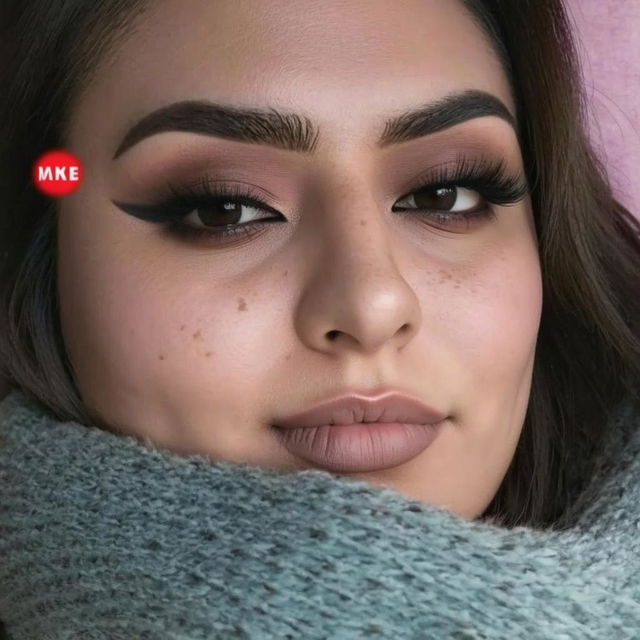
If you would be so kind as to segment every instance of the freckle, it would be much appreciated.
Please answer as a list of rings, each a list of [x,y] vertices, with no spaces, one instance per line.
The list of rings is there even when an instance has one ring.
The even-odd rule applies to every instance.
[[[243,311],[247,308],[245,300],[242,297],[238,299],[239,303],[238,309],[239,311]]]
[[[202,339],[201,332],[201,330],[198,330],[197,332],[193,334],[193,338],[196,339]]]
[[[286,356],[286,360],[289,360],[291,357],[292,353],[290,353]]]
[[[165,358],[165,356],[161,354],[160,353],[159,358],[160,360],[164,360]]]
[[[446,279],[450,280],[454,278],[453,277],[452,274],[441,269],[439,272],[441,274],[442,278],[441,277],[441,282],[445,280]]]
[[[207,351],[205,354],[206,357],[210,357],[212,353],[211,351]]]
[[[366,226],[367,222],[367,221],[363,219],[363,220],[360,221],[361,226]]]
[[[288,273],[288,269],[283,273],[283,277],[287,277]]]
[[[182,332],[185,328],[185,325],[182,325],[180,329]]]
[[[455,284],[454,288],[456,288],[456,289],[460,288],[460,284]]]

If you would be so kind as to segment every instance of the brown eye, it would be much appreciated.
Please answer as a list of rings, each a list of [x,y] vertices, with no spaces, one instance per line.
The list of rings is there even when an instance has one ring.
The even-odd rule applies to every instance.
[[[413,209],[417,210],[463,212],[475,210],[482,205],[483,197],[476,191],[460,187],[441,187],[420,189],[405,197],[400,202],[406,201],[409,207],[401,207],[401,210]]]
[[[241,201],[234,199],[212,199],[207,202],[200,203],[186,215],[185,220],[198,225],[219,226],[239,224],[256,221],[261,219],[260,212],[264,210],[257,207],[249,205]]]
[[[421,208],[434,208],[449,209],[453,207],[457,198],[456,188],[450,187],[443,187],[432,191],[428,190],[416,192],[414,196],[414,201],[417,206]]]

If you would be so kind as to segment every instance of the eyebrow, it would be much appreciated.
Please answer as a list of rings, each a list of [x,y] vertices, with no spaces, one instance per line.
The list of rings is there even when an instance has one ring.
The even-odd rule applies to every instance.
[[[315,150],[320,131],[307,116],[279,111],[274,108],[247,108],[196,100],[188,100],[174,103],[149,113],[128,130],[114,154],[113,161],[136,144],[153,135],[169,131],[181,131],[207,135],[231,140],[271,146],[288,151],[312,155]],[[397,115],[387,120],[376,145],[379,149],[435,133],[474,118],[496,116],[506,121],[517,131],[517,120],[502,101],[492,94],[478,90],[468,90],[463,92],[450,94],[435,101]]]

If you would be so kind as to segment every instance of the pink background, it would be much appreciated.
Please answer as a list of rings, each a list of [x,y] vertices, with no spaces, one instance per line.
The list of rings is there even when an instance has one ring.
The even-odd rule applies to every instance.
[[[590,108],[590,133],[592,141],[605,161],[615,196],[640,219],[640,0],[565,0],[574,25],[574,30],[578,38],[578,44]]]
[[[615,195],[640,219],[640,0],[565,0],[577,35],[589,103],[590,134],[596,148],[605,161]],[[0,381],[0,398],[7,392]]]

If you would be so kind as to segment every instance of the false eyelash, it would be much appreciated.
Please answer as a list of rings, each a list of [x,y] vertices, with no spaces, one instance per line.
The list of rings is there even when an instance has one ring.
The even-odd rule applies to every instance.
[[[209,177],[205,176],[192,183],[178,188],[168,183],[167,187],[173,197],[162,206],[181,208],[191,206],[195,203],[201,204],[201,200],[206,198],[217,199],[225,198],[232,199],[247,205],[258,205],[262,208],[275,212],[261,198],[258,190],[249,185],[241,187],[234,184],[226,185],[210,181]]]
[[[459,153],[456,157],[452,169],[451,164],[439,167],[435,170],[430,170],[418,177],[411,193],[428,188],[434,188],[461,187],[474,190],[481,194],[488,202],[498,205],[511,205],[521,201],[530,189],[522,173],[515,175],[509,175],[503,159],[497,161],[486,156],[470,159]]]

